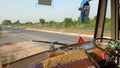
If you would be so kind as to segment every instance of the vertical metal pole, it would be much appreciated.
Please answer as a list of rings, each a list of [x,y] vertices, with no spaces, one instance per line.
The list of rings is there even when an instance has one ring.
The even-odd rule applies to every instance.
[[[0,56],[0,68],[2,68],[2,64],[1,55]]]
[[[118,3],[119,5],[119,0],[115,0],[116,2],[115,3],[116,13],[115,11],[116,17],[116,40],[119,40],[119,35],[118,37],[119,33],[118,26],[119,20],[118,22],[119,18],[119,10]],[[114,32],[114,34],[115,34],[115,33]]]
[[[116,6],[116,0],[111,0],[111,38],[114,40],[116,40],[116,9],[115,4]]]
[[[106,12],[107,4],[107,0],[99,0],[99,4],[97,16],[96,25],[94,35],[94,39],[97,38],[102,38],[103,36],[104,28],[105,20]]]
[[[118,25],[119,21],[118,23],[118,19],[119,15],[118,17],[119,13],[119,10],[118,12],[119,7],[118,9],[119,0],[111,0],[111,38],[114,40],[118,40],[119,39],[118,32]]]

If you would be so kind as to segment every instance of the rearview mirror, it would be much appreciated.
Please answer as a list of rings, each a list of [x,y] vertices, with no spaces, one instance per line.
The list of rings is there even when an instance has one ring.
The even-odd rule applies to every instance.
[[[52,0],[38,0],[38,4],[41,5],[46,5],[51,6]]]

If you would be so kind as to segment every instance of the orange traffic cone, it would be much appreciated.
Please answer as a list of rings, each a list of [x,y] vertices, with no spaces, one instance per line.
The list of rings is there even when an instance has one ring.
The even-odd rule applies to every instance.
[[[78,40],[78,43],[84,43],[85,42],[83,38],[81,36]]]

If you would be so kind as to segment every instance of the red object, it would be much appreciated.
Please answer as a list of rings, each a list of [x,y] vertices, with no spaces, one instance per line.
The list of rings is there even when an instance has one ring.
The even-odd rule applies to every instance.
[[[78,40],[78,43],[84,43],[85,42],[83,38],[81,36]]]
[[[106,53],[102,52],[101,56],[104,61],[105,58],[105,54]]]

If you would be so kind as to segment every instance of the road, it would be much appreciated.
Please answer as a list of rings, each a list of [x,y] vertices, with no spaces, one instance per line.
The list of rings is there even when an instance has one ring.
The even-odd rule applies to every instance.
[[[0,53],[2,53],[2,55],[6,55],[6,53],[9,54],[15,55],[17,57],[16,60],[25,57],[41,52],[45,51],[50,49],[50,45],[49,47],[50,44],[43,43],[37,42],[32,42],[32,40],[44,41],[48,41],[52,42],[56,41],[62,43],[71,44],[76,43],[79,37],[79,35],[73,35],[61,33],[44,31],[32,30],[27,30],[18,28],[4,27],[3,30],[3,32],[0,37],[0,46],[3,46],[1,47],[0,48]],[[87,41],[93,40],[89,37],[84,37],[86,36],[82,37]],[[61,46],[57,46],[56,44],[55,48],[59,47]],[[6,47],[3,45],[9,45],[11,46],[6,46]],[[19,54],[16,54],[17,53]]]
[[[77,42],[77,41],[79,37],[80,36],[68,35],[64,34],[52,33],[40,31],[30,30],[21,29],[17,28],[5,27],[7,28],[3,28],[4,31],[1,37],[0,38],[0,45],[8,44],[21,42],[25,41],[40,40],[48,41],[52,42],[56,41],[63,42],[68,44]],[[82,37],[87,41],[91,40],[93,39],[86,37]]]
[[[67,43],[67,44],[76,43],[79,37],[80,36],[75,35],[74,37],[74,35],[57,33],[40,31],[36,30],[28,30],[16,28],[6,27],[4,27],[3,30],[4,30],[0,37],[0,43],[1,47],[3,45],[13,44],[22,42],[26,42],[25,41],[29,43],[30,44],[29,42],[31,41],[32,43],[32,40],[41,40],[53,42],[55,41]],[[16,66],[19,66],[19,68],[26,68],[26,66],[30,66],[37,63],[41,60],[40,57],[42,57],[43,59],[44,54],[43,55],[39,54],[40,49],[37,50],[39,50],[38,52],[39,53],[34,56],[32,56],[23,60],[18,61],[15,63],[10,63],[12,64],[8,67],[11,68],[16,68]],[[49,48],[48,44],[42,43],[36,43],[39,45],[44,47],[40,47],[43,51],[48,50],[49,50]],[[93,40],[91,38],[87,37],[82,37],[87,41]],[[29,51],[31,52],[27,51],[26,50],[27,54],[28,54],[34,51],[33,48],[32,50]],[[45,56],[44,58],[47,58],[46,55],[48,55],[48,53],[45,53]],[[22,57],[24,54],[23,54],[24,52],[26,56],[25,50],[22,54],[21,52]],[[31,45],[27,45],[23,44],[26,45],[23,47],[29,46]],[[36,53],[37,51],[35,49],[35,51]],[[21,54],[17,55],[20,56],[20,55]]]

